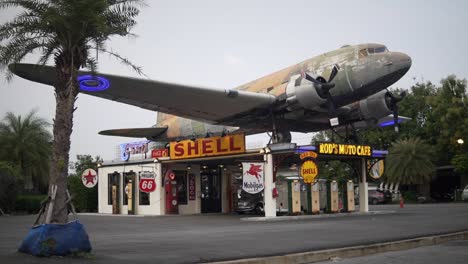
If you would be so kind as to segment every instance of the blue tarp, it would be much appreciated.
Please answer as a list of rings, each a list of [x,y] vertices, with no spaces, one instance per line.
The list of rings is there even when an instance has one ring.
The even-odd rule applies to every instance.
[[[91,252],[91,246],[88,235],[85,230],[83,225],[77,220],[64,224],[45,224],[31,228],[31,229],[22,243],[18,251],[38,256],[48,256],[57,255],[62,256],[74,253],[85,252]]]

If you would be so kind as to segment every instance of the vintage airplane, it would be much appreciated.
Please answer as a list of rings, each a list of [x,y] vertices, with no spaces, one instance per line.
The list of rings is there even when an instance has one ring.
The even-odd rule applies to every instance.
[[[397,112],[397,103],[403,95],[394,95],[385,89],[401,78],[411,68],[411,58],[403,53],[390,51],[382,44],[361,44],[352,46],[346,45],[338,49],[312,58],[233,89],[215,89],[176,84],[100,73],[92,77],[89,72],[81,72],[78,79],[81,92],[87,94],[140,107],[158,112],[158,122],[154,127],[106,130],[98,133],[105,135],[132,137],[145,137],[154,141],[167,141],[239,132],[250,134],[272,132],[272,142],[291,142],[291,132],[311,132],[359,123],[374,124],[384,121],[397,124],[400,119]],[[53,67],[28,64],[16,64],[9,68],[16,74],[28,80],[50,85],[54,84],[55,72]]]

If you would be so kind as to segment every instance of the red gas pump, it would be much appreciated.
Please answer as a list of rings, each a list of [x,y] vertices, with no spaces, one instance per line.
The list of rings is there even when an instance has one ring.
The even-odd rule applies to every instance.
[[[178,202],[177,187],[177,183],[175,174],[172,170],[168,170],[165,177],[165,181],[166,201],[166,214],[178,214]]]

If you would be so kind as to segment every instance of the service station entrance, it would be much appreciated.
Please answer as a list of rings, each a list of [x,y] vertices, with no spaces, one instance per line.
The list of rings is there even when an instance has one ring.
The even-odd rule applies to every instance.
[[[266,217],[275,217],[279,213],[297,214],[302,213],[338,212],[338,188],[347,188],[341,191],[346,197],[343,202],[353,207],[347,207],[347,211],[354,212],[354,182],[344,184],[319,180],[320,173],[312,163],[322,160],[338,159],[353,160],[354,168],[354,175],[358,175],[359,189],[360,212],[368,212],[367,174],[368,170],[367,159],[381,159],[386,155],[386,151],[372,150],[369,146],[331,143],[325,142],[315,146],[297,146],[291,143],[272,144],[260,149],[245,149],[244,135],[229,135],[224,137],[217,137],[175,142],[171,142],[169,149],[155,151],[159,154],[145,159],[103,163],[99,168],[99,213],[151,215],[182,214],[226,213],[242,210],[261,210]],[[291,164],[298,164],[296,171],[291,169]],[[323,210],[319,205],[324,206],[326,198],[327,209]],[[247,202],[244,197],[254,197]],[[249,204],[253,199],[258,199],[253,203]]]

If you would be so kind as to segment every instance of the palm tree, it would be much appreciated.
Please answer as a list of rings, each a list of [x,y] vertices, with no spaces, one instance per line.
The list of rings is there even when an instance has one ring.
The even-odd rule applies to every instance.
[[[0,160],[4,160],[16,165],[19,169],[25,183],[26,190],[31,190],[33,186],[36,191],[43,191],[47,185],[50,160],[50,144],[53,138],[47,128],[51,125],[43,119],[36,116],[36,112],[32,111],[23,118],[20,114],[17,116],[10,112],[8,112],[2,122],[0,122],[0,149]]]
[[[56,198],[51,220],[52,223],[66,223],[68,219],[66,200],[67,196],[66,192],[70,144],[70,138],[73,126],[73,114],[75,110],[75,102],[80,89],[77,80],[79,68],[88,68],[95,72],[97,65],[97,53],[105,53],[111,55],[141,74],[141,70],[127,59],[114,52],[107,50],[103,44],[113,36],[131,36],[130,30],[136,25],[135,17],[140,13],[138,7],[143,4],[143,0],[0,0],[0,9],[18,8],[23,11],[9,22],[0,25],[0,44],[0,61],[0,65],[4,70],[7,66],[14,67],[14,63],[21,62],[29,53],[36,52],[40,55],[39,63],[44,64],[53,58],[56,72],[54,87],[56,102],[56,111],[53,127],[53,138],[49,190],[50,195],[53,185],[57,186]],[[11,78],[12,74],[7,70],[7,76]]]
[[[435,170],[433,159],[434,155],[432,147],[418,138],[400,139],[393,143],[386,158],[385,175],[390,182],[398,182],[402,184],[424,184],[430,182],[431,177]]]

